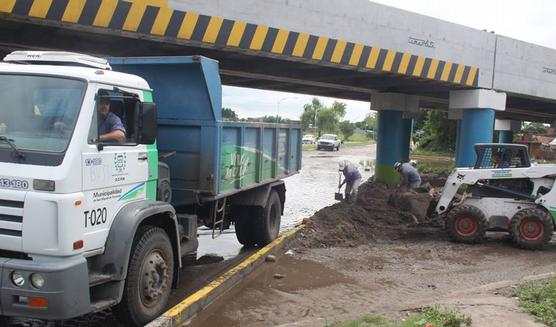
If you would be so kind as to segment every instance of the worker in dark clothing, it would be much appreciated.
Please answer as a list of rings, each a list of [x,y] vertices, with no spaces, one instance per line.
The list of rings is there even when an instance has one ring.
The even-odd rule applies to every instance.
[[[362,177],[358,169],[354,164],[347,160],[343,160],[339,162],[339,170],[344,176],[344,180],[339,186],[340,189],[346,183],[345,194],[345,198],[346,202],[352,203],[356,200],[358,189],[360,185]]]
[[[409,163],[402,163],[396,162],[394,166],[395,170],[400,174],[400,187],[411,188],[416,188],[420,187],[421,183],[421,179],[419,174],[416,168]]]

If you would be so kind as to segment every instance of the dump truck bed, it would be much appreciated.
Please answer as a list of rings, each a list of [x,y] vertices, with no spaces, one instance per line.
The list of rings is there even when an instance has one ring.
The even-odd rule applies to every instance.
[[[301,144],[302,132],[299,124],[275,124],[252,122],[223,122],[221,115],[221,101],[222,93],[217,61],[199,56],[178,57],[111,58],[110,63],[115,70],[134,74],[145,78],[154,91],[154,101],[158,108],[158,136],[157,140],[159,152],[176,152],[176,154],[162,160],[170,166],[173,197],[173,204],[178,207],[226,196],[275,181],[297,173],[301,167]]]

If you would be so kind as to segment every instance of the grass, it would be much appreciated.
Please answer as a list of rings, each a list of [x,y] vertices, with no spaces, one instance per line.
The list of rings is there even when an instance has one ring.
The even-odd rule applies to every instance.
[[[452,158],[452,154],[445,152],[435,152],[419,150],[413,150],[410,156],[412,160],[413,159],[417,161],[417,169],[420,173],[429,174],[427,173],[440,174],[448,174],[452,171],[455,166],[455,164]]]
[[[456,327],[471,326],[472,321],[470,317],[459,313],[454,310],[435,306],[433,307],[426,307],[422,308],[420,313],[397,322],[393,322],[379,316],[372,316],[374,315],[365,316],[357,320],[339,323],[328,324],[327,327],[427,327],[431,326],[436,327]]]
[[[316,144],[302,144],[302,150],[305,151],[315,151],[317,148]]]
[[[371,141],[371,140],[368,139],[366,135],[360,134],[355,134],[351,136],[350,136],[349,140],[346,140],[346,142],[354,142],[367,143]],[[345,138],[340,138],[343,139]],[[373,142],[374,144],[374,141]]]
[[[454,162],[450,161],[443,161],[433,160],[425,158],[413,158],[417,160],[417,169],[419,173],[424,174],[449,174],[453,170],[455,166]]]
[[[516,289],[515,294],[519,299],[519,305],[535,316],[537,320],[545,324],[550,327],[556,327],[556,278],[551,279],[551,280],[543,282],[530,282],[522,284]]]
[[[413,149],[412,154],[415,155],[427,156],[436,157],[453,157],[454,153],[451,151],[432,151],[418,148],[414,150]]]

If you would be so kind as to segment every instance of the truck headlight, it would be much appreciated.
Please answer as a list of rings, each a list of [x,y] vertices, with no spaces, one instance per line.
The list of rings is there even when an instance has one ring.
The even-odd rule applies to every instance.
[[[31,284],[36,288],[40,289],[44,286],[45,282],[45,280],[43,276],[41,274],[37,273],[33,273],[32,275],[31,273]]]
[[[13,271],[11,274],[11,280],[14,285],[18,287],[22,287],[25,283],[25,278],[22,273],[21,273],[17,271]]]

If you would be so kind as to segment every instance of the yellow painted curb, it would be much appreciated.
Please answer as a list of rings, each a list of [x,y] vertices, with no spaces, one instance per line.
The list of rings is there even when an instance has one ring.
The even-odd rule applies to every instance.
[[[272,242],[255,253],[195,293],[191,295],[164,313],[164,314],[147,325],[149,327],[175,327],[186,321],[214,301],[217,297],[237,284],[243,277],[254,269],[254,265],[258,262],[263,262],[265,256],[271,251],[279,247],[289,238],[294,235],[305,226],[301,225],[291,230],[284,233]]]

